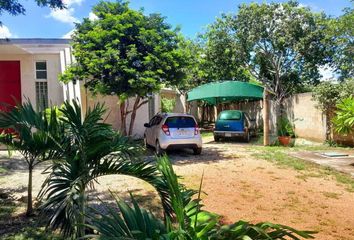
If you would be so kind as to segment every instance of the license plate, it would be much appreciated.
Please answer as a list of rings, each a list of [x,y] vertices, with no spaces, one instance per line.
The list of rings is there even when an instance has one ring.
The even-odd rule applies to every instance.
[[[182,130],[179,130],[178,133],[179,136],[186,136],[186,131]]]
[[[225,137],[231,137],[232,136],[231,133],[225,133]]]

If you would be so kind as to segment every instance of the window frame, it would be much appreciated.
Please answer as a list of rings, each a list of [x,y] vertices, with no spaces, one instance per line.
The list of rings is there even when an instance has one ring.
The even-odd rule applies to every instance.
[[[35,73],[35,78],[36,82],[47,82],[48,78],[48,65],[46,60],[35,60],[34,67],[35,72],[34,75]],[[45,72],[46,74],[46,78],[37,78],[37,71],[41,72]],[[45,70],[41,69],[37,69],[37,63],[45,63],[46,68]]]

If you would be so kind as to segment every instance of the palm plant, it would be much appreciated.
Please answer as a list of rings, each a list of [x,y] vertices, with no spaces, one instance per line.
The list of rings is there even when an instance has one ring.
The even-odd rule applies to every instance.
[[[313,238],[311,231],[299,231],[287,226],[265,222],[254,224],[244,221],[239,221],[229,225],[223,225],[220,221],[220,217],[216,214],[203,210],[200,197],[202,182],[201,182],[197,198],[191,198],[195,192],[187,189],[179,184],[177,176],[174,172],[171,164],[167,158],[163,158],[158,159],[158,167],[166,182],[169,187],[171,198],[171,204],[175,213],[173,218],[167,217],[165,223],[140,207],[131,195],[133,207],[128,206],[123,200],[116,199],[119,212],[108,206],[108,215],[95,210],[88,213],[91,223],[88,227],[95,231],[96,235],[88,235],[87,238],[108,239],[136,239],[141,240],[146,239],[165,240],[169,239],[186,240],[226,240],[233,239],[245,240],[258,239],[262,240],[283,239],[288,239]]]
[[[347,134],[353,132],[354,122],[354,99],[352,95],[351,97],[345,98],[339,102],[336,106],[337,108],[336,112],[336,116],[333,119],[333,124],[334,122],[335,129],[338,133]]]
[[[27,208],[26,215],[31,215],[33,212],[32,187],[32,176],[34,167],[43,161],[55,158],[57,153],[54,149],[56,148],[60,129],[57,119],[56,110],[51,108],[47,113],[35,111],[31,103],[29,101],[25,103],[20,104],[8,111],[0,111],[0,129],[4,129],[0,134],[0,143],[7,145],[9,150],[16,150],[20,152],[27,164],[29,174],[27,192],[28,190],[27,203]]]
[[[166,214],[171,212],[170,201],[168,195],[168,190],[155,167],[146,162],[140,161],[141,146],[113,131],[112,126],[102,122],[102,116],[105,111],[103,105],[99,104],[88,110],[83,120],[80,106],[75,102],[72,103],[66,102],[61,110],[62,116],[60,119],[65,128],[65,132],[62,138],[60,151],[62,156],[61,160],[56,160],[48,170],[48,176],[39,195],[40,199],[44,201],[40,208],[44,211],[49,218],[48,227],[60,229],[64,236],[73,238],[82,237],[85,233],[87,198],[86,192],[87,188],[92,187],[99,176],[114,174],[120,174],[132,176],[143,180],[153,185],[160,195]]]

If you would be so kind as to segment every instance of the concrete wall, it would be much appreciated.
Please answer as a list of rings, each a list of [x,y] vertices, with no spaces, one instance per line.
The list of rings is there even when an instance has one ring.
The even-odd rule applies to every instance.
[[[322,142],[326,141],[326,118],[319,109],[316,108],[316,102],[312,98],[312,93],[305,93],[301,94],[298,94],[285,100],[285,108],[286,114],[290,120],[294,123],[295,127],[295,132],[298,137],[305,138],[311,140]]]
[[[99,103],[103,103],[108,110],[104,116],[104,121],[112,125],[115,130],[119,131],[121,127],[121,120],[120,122],[121,117],[119,105],[119,101],[117,96],[101,96],[103,95],[92,96],[86,89],[82,87],[81,89],[82,103],[82,107],[85,113],[90,106],[92,108],[95,104]],[[133,136],[136,138],[142,138],[145,130],[144,123],[148,123],[150,118],[149,115],[149,103],[146,103],[138,109],[133,130]],[[154,111],[155,113],[158,112],[159,106],[157,102],[156,98],[153,98],[155,108]],[[135,98],[130,98],[129,102],[130,110],[133,105]],[[130,115],[128,115],[127,120],[127,130],[129,127],[130,119]]]
[[[133,130],[133,136],[136,138],[142,138],[145,130],[144,123],[147,123],[156,113],[161,112],[161,96],[172,98],[176,98],[176,103],[175,107],[174,112],[185,112],[185,99],[183,95],[177,94],[175,90],[165,89],[161,90],[161,94],[153,94],[149,102],[143,105],[138,109]],[[90,107],[92,108],[95,104],[100,103],[104,103],[107,111],[104,117],[104,121],[112,125],[115,130],[119,131],[121,127],[119,101],[117,96],[103,96],[101,95],[93,96],[83,87],[81,87],[81,96],[82,106],[85,112]],[[129,102],[130,110],[133,105],[135,99],[130,97]],[[130,122],[130,113],[127,118],[127,130]]]

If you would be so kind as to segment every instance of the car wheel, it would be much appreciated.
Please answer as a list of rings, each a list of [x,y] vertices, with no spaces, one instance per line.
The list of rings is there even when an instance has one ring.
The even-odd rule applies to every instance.
[[[248,130],[246,134],[244,137],[245,142],[249,143],[250,141],[250,134]]]
[[[200,155],[202,151],[202,148],[194,148],[193,151],[194,155]]]
[[[216,142],[220,141],[220,137],[214,136],[214,141]]]
[[[155,147],[155,151],[157,156],[162,156],[163,155],[165,151],[161,148],[159,141],[157,139]]]

